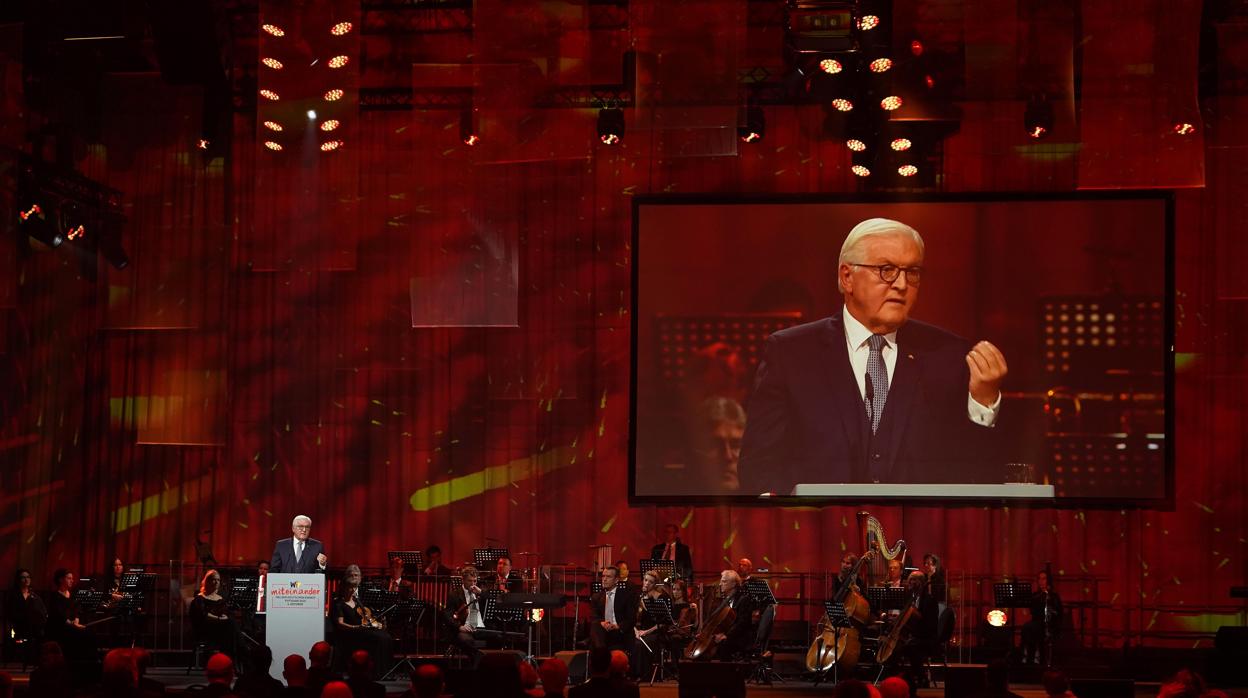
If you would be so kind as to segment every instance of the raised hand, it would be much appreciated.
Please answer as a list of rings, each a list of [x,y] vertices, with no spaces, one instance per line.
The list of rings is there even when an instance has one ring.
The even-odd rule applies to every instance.
[[[1008,372],[1006,361],[1001,351],[991,343],[985,340],[976,344],[966,356],[966,361],[970,370],[969,391],[972,398],[984,407],[990,407],[998,398],[1002,381]]]

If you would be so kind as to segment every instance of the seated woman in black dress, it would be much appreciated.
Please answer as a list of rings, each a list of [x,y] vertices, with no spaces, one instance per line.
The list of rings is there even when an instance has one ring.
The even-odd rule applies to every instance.
[[[191,602],[189,610],[193,632],[197,642],[201,642],[232,657],[237,657],[238,627],[228,607],[228,601],[219,594],[221,583],[220,574],[214,569],[210,569],[204,575],[199,592]]]
[[[385,672],[392,663],[392,639],[378,619],[369,624],[364,617],[364,608],[357,597],[362,578],[361,569],[353,563],[346,570],[331,608],[331,617],[334,629],[335,656],[345,659],[357,650],[366,650],[373,659],[375,672]]]
[[[14,642],[19,645],[20,650],[29,663],[34,664],[43,638],[48,615],[48,611],[42,600],[32,589],[32,575],[27,569],[19,568],[15,574],[12,587],[5,603],[4,614],[10,625]]]
[[[57,569],[54,575],[54,584],[55,590],[50,596],[47,603],[48,619],[46,630],[47,638],[59,643],[67,660],[71,662],[80,661],[92,662],[97,660],[95,635],[81,621],[77,603],[74,598],[75,575],[67,569]]]
[[[642,584],[642,598],[637,611],[637,621],[633,631],[638,641],[634,648],[633,658],[635,673],[644,679],[650,676],[654,663],[658,661],[661,651],[667,642],[667,636],[671,628],[669,623],[665,622],[660,623],[647,611],[646,604],[656,602],[666,606],[670,614],[672,610],[672,598],[665,587],[659,584],[659,577],[657,571],[651,570],[644,574]]]

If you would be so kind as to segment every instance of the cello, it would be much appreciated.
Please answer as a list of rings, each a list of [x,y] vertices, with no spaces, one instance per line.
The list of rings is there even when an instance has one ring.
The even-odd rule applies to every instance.
[[[806,657],[806,667],[810,671],[822,674],[837,666],[839,670],[851,671],[856,666],[861,648],[859,630],[866,622],[870,613],[868,601],[854,588],[861,566],[874,555],[874,551],[868,550],[858,561],[838,591],[833,600],[844,605],[846,617],[850,620],[849,626],[835,626],[826,614],[821,618],[819,633],[812,642]]]
[[[921,614],[916,607],[920,595],[916,593],[911,598],[909,605],[899,617],[886,636],[882,640],[877,655],[877,662],[882,665],[886,663],[892,655],[900,641],[902,633],[906,631],[911,621],[915,618],[921,618]]]
[[[715,635],[725,632],[730,629],[736,618],[736,611],[730,605],[723,605],[706,620],[696,636],[684,651],[683,655],[686,660],[707,659],[713,658],[717,646],[714,640]]]

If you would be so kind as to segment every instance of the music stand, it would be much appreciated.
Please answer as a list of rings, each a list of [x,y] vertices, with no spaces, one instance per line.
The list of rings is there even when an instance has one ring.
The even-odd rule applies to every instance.
[[[671,603],[669,599],[662,597],[656,599],[645,595],[642,599],[642,606],[645,612],[654,622],[656,626],[665,626],[669,628],[673,627],[676,623],[671,613]],[[651,673],[650,683],[652,687],[657,677],[662,676],[665,681],[666,676],[664,667],[663,654],[664,650],[663,646],[659,645],[658,659],[655,663]],[[637,638],[652,655],[654,652],[644,638]],[[670,565],[672,561],[662,561]]]
[[[756,578],[753,577],[746,581],[744,586],[746,593],[750,595],[763,608],[777,603],[773,593],[766,579]]]
[[[397,557],[403,561],[405,573],[403,577],[414,576],[423,573],[424,567],[424,559],[422,551],[388,551],[386,557],[386,568],[389,569],[390,560]],[[407,570],[414,570],[414,573],[409,574]]]
[[[1005,582],[993,584],[994,603],[997,608],[1012,608],[1027,607],[1034,592],[1030,584],[1025,582]]]
[[[392,618],[400,618],[414,619],[413,627],[418,627],[421,622],[426,611],[434,606],[430,602],[412,597],[400,598],[399,592],[379,591],[377,598],[382,601],[393,600],[383,613],[393,611]],[[415,676],[416,667],[412,662],[413,657],[419,657],[419,638],[417,638],[417,651],[415,655],[405,654],[400,656],[392,667],[382,676],[381,681],[387,681],[399,668],[406,668],[408,676]],[[366,602],[362,592],[361,601],[365,605],[370,605]],[[438,626],[435,620],[434,627]]]
[[[78,606],[80,616],[96,613],[105,600],[105,592],[93,589],[78,588],[74,593],[74,601]]]
[[[911,594],[907,588],[869,587],[866,591],[866,597],[874,614],[885,611],[904,609],[909,605]]]
[[[638,567],[643,577],[647,573],[653,570],[657,573],[661,584],[665,584],[670,580],[675,577],[675,562],[670,560],[641,559],[639,563]]]
[[[511,559],[510,553],[508,548],[477,548],[473,550],[473,561],[478,570],[483,573],[493,573],[496,569],[498,559],[504,557]]]
[[[833,675],[833,685],[837,684],[839,680],[839,673],[838,666],[839,658],[837,654],[840,634],[844,628],[852,627],[852,620],[846,615],[844,603],[839,603],[833,600],[825,600],[824,605],[826,615],[831,626],[835,628],[837,637],[830,648],[825,648],[825,652],[830,650],[832,658],[831,671]],[[812,685],[818,685],[826,676],[828,670],[816,671],[816,675]]]

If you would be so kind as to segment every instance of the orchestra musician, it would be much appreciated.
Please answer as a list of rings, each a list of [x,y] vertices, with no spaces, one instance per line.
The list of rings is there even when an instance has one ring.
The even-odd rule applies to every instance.
[[[335,656],[345,659],[357,650],[366,650],[375,660],[375,668],[379,669],[382,665],[389,666],[392,660],[392,638],[385,630],[381,620],[372,616],[373,610],[366,607],[359,600],[359,590],[362,580],[362,573],[357,564],[351,564],[346,569],[341,580],[336,597],[331,608],[331,619],[333,623]]]
[[[618,584],[622,586],[631,586],[632,584],[629,578],[630,570],[626,560],[622,559],[616,561],[615,566],[619,572]]]
[[[665,526],[665,541],[652,547],[649,559],[658,560],[668,560],[673,562],[676,576],[688,580],[693,578],[693,565],[689,547],[679,539],[679,526],[670,523]]]
[[[633,655],[633,663],[636,676],[645,677],[651,673],[654,662],[658,661],[660,653],[667,642],[667,637],[671,629],[670,624],[657,622],[646,609],[646,601],[663,603],[670,613],[673,609],[673,600],[666,588],[660,584],[659,576],[656,571],[650,570],[643,575],[641,591],[641,602],[638,606],[636,623],[634,633],[639,642]]]
[[[519,574],[513,571],[512,563],[509,557],[502,556],[497,559],[493,581],[486,587],[487,590],[498,589],[504,592],[523,592],[524,580]]]
[[[1038,656],[1041,663],[1049,664],[1052,643],[1056,638],[1059,630],[1062,613],[1061,597],[1053,590],[1047,571],[1041,571],[1037,578],[1037,588],[1029,601],[1030,620],[1022,627],[1023,663],[1036,663]]]
[[[430,545],[425,551],[425,557],[426,563],[422,573],[426,575],[441,577],[447,577],[452,575],[453,571],[447,567],[442,562],[442,552],[439,546],[435,545]]]
[[[910,634],[901,650],[907,661],[907,682],[914,687],[927,687],[927,676],[924,663],[935,652],[937,641],[937,624],[940,612],[937,600],[930,592],[929,582],[924,573],[916,571],[907,577],[906,585],[916,612],[906,629]]]
[[[462,584],[448,593],[444,614],[446,621],[456,629],[450,642],[469,656],[475,668],[481,656],[474,634],[485,628],[482,589],[477,585],[479,574],[475,566],[465,565],[460,571]]]
[[[670,586],[670,592],[672,600],[672,614],[677,623],[668,632],[670,647],[683,647],[692,637],[697,629],[698,606],[689,597],[688,581],[682,579],[676,579]]]
[[[107,607],[114,607],[126,598],[122,585],[122,581],[125,569],[123,561],[119,557],[113,559],[111,567],[102,579],[102,583],[98,588],[106,594],[104,602]]]
[[[639,596],[637,591],[619,584],[619,570],[612,565],[602,569],[601,577],[602,591],[591,597],[591,611],[589,629],[590,648],[622,649],[631,655],[635,638],[634,630],[639,602]]]
[[[836,597],[842,587],[847,581],[858,561],[858,556],[853,553],[846,553],[842,558],[838,574],[832,581],[832,585],[829,594],[829,598]],[[855,580],[853,587],[855,591],[860,591],[859,586]]]
[[[81,622],[79,608],[74,596],[75,575],[68,569],[62,568],[55,571],[53,580],[55,589],[49,598],[47,605],[48,615],[47,638],[59,643],[67,660],[71,661],[96,661],[96,641],[94,635],[88,627]]]
[[[190,604],[189,613],[193,633],[197,641],[205,643],[210,647],[233,658],[239,656],[237,652],[239,633],[237,625],[230,611],[228,601],[220,595],[221,577],[217,570],[209,569],[202,578],[199,591]]]
[[[947,603],[947,589],[946,574],[940,557],[934,553],[928,552],[923,557],[923,566],[929,586],[929,593],[940,603]]]
[[[715,659],[726,660],[748,654],[753,647],[755,636],[752,620],[753,613],[756,608],[756,602],[744,589],[739,574],[734,570],[723,570],[721,574],[719,585],[722,601],[712,614],[717,614],[722,608],[729,607],[735,610],[734,620],[727,629],[712,636],[717,647]]]
[[[414,586],[412,581],[404,578],[405,565],[401,557],[396,555],[390,559],[389,573],[385,577],[382,584],[379,587],[389,592],[399,593],[401,597],[405,598],[410,596]]]
[[[905,582],[903,579],[904,566],[900,559],[895,558],[888,561],[887,570],[887,578],[880,583],[880,586],[887,588],[901,588],[905,587]]]
[[[43,638],[48,618],[48,610],[41,598],[33,591],[31,574],[28,569],[18,568],[15,573],[12,587],[5,601],[4,616],[10,626],[13,640],[19,644],[28,663],[34,664]]]

